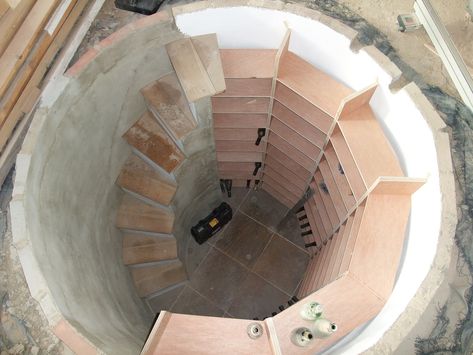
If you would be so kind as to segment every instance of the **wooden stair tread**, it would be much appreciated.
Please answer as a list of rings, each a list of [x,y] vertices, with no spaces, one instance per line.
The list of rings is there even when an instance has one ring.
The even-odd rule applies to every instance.
[[[161,233],[172,233],[174,219],[174,215],[170,210],[151,205],[141,201],[125,193],[117,213],[116,226],[120,228]]]
[[[184,159],[184,155],[176,145],[161,127],[157,121],[148,110],[141,117],[123,136],[126,141],[158,165],[168,172],[172,172]]]
[[[277,49],[220,49],[222,64],[225,78],[272,78],[275,70],[275,64]]]
[[[183,38],[166,44],[166,50],[188,100],[193,102],[204,97],[210,96],[217,93],[207,72],[190,38]]]
[[[131,232],[127,232],[123,234],[122,254],[123,252],[123,263],[126,265],[138,264],[173,259],[177,259],[177,245],[176,240],[172,237],[168,237],[150,236]]]
[[[187,279],[186,271],[183,265],[178,259],[174,261],[154,264],[148,266],[134,267],[131,268],[131,274],[135,284],[135,286],[140,297],[146,297],[162,289],[181,282]]]
[[[196,127],[196,123],[191,112],[183,91],[175,73],[171,73],[151,83],[140,90],[145,99],[150,110],[170,132],[177,140],[181,139]]]
[[[191,37],[192,43],[212,83],[216,93],[220,93],[226,90],[226,83],[224,77],[223,70],[216,33],[197,36]]]

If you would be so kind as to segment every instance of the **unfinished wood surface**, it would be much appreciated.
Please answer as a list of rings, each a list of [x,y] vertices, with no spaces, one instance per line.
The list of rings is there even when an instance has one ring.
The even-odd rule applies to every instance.
[[[424,185],[427,180],[424,178],[397,177],[388,177],[380,176],[370,191],[370,194],[392,194],[396,195],[401,194],[406,194],[411,195]]]
[[[213,113],[213,126],[216,128],[265,128],[267,124],[267,113],[260,114],[248,113]]]
[[[123,137],[127,142],[154,162],[168,172],[172,172],[185,158],[183,154],[171,139],[161,127],[149,111],[146,111],[141,117],[123,136]]]
[[[340,220],[344,220],[347,214],[347,209],[345,206],[342,198],[335,181],[326,159],[322,159],[319,164],[319,168],[326,186],[328,190],[334,206],[338,216]]]
[[[148,204],[126,194],[125,194],[122,200],[117,213],[116,224],[117,227],[127,229],[160,233],[172,233],[172,231],[174,220],[174,215],[171,210],[162,208]]]
[[[168,322],[171,317],[172,313],[171,313],[162,309],[159,313],[157,318],[150,333],[149,334],[145,344],[141,352],[141,355],[152,355],[155,349],[158,345],[165,330]]]
[[[354,214],[350,215],[345,224],[345,228],[341,236],[340,245],[336,257],[335,255],[336,261],[332,272],[331,279],[334,280],[340,275],[340,270],[344,256],[344,254],[347,249],[347,245],[350,238],[350,234],[353,226],[354,218]]]
[[[1,17],[0,26],[0,57],[7,47],[13,37],[16,33],[33,6],[36,0],[22,0],[15,9],[10,9]]]
[[[6,0],[0,0],[0,20],[1,20],[3,15],[10,9],[10,7]]]
[[[262,187],[262,189],[269,193],[269,194],[275,198],[287,207],[291,209],[294,205],[294,203],[285,196],[275,189],[268,183],[263,182]]]
[[[255,143],[258,137],[258,128],[214,128],[214,139],[217,140],[240,141],[247,141],[250,143],[256,144]],[[265,140],[266,135],[263,139]]]
[[[326,231],[327,237],[328,238],[332,235],[334,230],[334,226],[332,222],[329,217],[329,215],[325,206],[319,189],[316,185],[316,183],[312,180],[310,184],[311,189],[314,191],[312,198],[315,203],[316,208],[319,213],[322,223]]]
[[[300,299],[304,298],[308,294],[314,291],[312,281],[318,267],[319,262],[320,264],[321,254],[320,250],[317,254],[310,259],[309,263],[300,286],[296,295]]]
[[[347,275],[347,276],[340,278],[302,300],[287,310],[276,315],[273,319],[281,349],[282,354],[300,355],[305,354],[315,354],[321,352],[345,336],[353,330],[376,316],[382,308],[384,304],[373,292],[356,280]],[[308,347],[302,348],[293,344],[290,338],[291,331],[301,326],[301,318],[300,314],[302,307],[310,301],[315,301],[321,303],[324,308],[324,316],[331,321],[337,324],[338,330],[329,337],[325,339],[318,339],[312,342]]]
[[[343,201],[347,210],[349,210],[356,204],[355,199],[342,166],[339,161],[334,149],[331,143],[329,141],[324,152],[324,156],[328,163],[331,172]]]
[[[317,188],[319,192],[326,210],[333,229],[335,229],[339,224],[341,220],[338,216],[337,212],[334,205],[332,198],[325,182],[319,168],[314,175],[314,179],[310,186],[313,188]]]
[[[14,78],[18,70],[23,63],[34,44],[37,37],[48,20],[49,16],[54,10],[59,0],[37,0],[20,27],[13,37],[0,58],[0,68],[3,68],[0,72],[0,97],[4,94],[13,78]]]
[[[131,267],[130,270],[137,292],[140,297],[145,297],[165,288],[184,281],[187,279],[185,268],[179,260],[167,261],[145,266]]]
[[[270,129],[272,131],[292,145],[304,154],[313,160],[317,158],[321,150],[321,149],[313,144],[305,138],[273,116],[271,122]]]
[[[345,248],[343,255],[342,260],[339,271],[339,275],[345,274],[348,270],[351,261],[354,248],[356,241],[358,237],[358,232],[363,219],[364,210],[365,208],[363,203],[362,205],[358,206],[355,212],[353,221]]]
[[[281,164],[285,166],[297,175],[303,180],[307,181],[311,175],[310,171],[305,168],[301,165],[296,162],[290,157],[288,156],[288,152],[283,152],[278,148],[268,143],[266,154],[267,156],[272,158],[277,161]]]
[[[215,147],[217,151],[239,151],[246,152],[244,151],[253,152],[263,152],[263,144],[255,145],[253,141],[225,140],[215,140]]]
[[[267,175],[277,182],[289,191],[300,198],[301,198],[305,191],[305,189],[302,189],[289,180],[282,176],[275,170],[273,170],[270,166],[266,165],[265,166],[264,171],[265,175]]]
[[[323,284],[324,286],[331,282],[335,280],[335,277],[332,277],[332,273],[333,274],[337,264],[338,258],[337,260],[339,250],[341,246],[344,232],[346,226],[342,225],[339,230],[337,234],[333,236],[334,242],[334,247],[332,252],[330,258],[327,271],[324,278]]]
[[[410,211],[411,201],[411,196],[407,194],[392,195],[370,194],[367,199],[361,224],[358,233],[348,271],[369,287],[386,301],[392,291],[403,247],[406,227]]]
[[[253,78],[248,78],[236,79],[226,78],[225,81],[226,87],[225,91],[215,96],[218,97],[270,97],[271,93],[272,79],[268,78],[261,79]]]
[[[364,89],[360,91],[352,93],[352,94],[344,99],[340,106],[338,111],[337,116],[340,117],[344,116],[356,110],[362,106],[369,104],[369,103],[379,84],[375,83],[370,85]]]
[[[322,247],[327,240],[330,235],[327,232],[324,227],[322,220],[315,204],[315,202],[313,198],[309,198],[306,202],[308,208],[307,212],[311,213],[311,217],[313,218],[319,235],[321,240],[320,241],[319,247]]]
[[[255,167],[255,163],[253,162],[222,162],[218,161],[217,163],[217,167],[219,170],[226,171],[242,171],[251,172],[253,171]]]
[[[261,171],[258,171],[256,175],[253,175],[252,172],[244,171],[219,170],[218,171],[218,175],[220,179],[229,179],[234,180],[234,179],[247,181],[248,180],[261,179],[262,173]]]
[[[326,135],[329,131],[332,125],[334,119],[329,115],[290,89],[280,82],[276,83],[274,98],[290,110],[313,126],[321,131]]]
[[[184,38],[169,43],[165,45],[166,50],[181,85],[186,96],[189,101],[193,102],[204,97],[213,95],[217,92],[213,85],[207,72],[203,65],[201,60],[194,47],[190,38]]]
[[[335,117],[340,104],[344,98],[353,93],[351,89],[336,80],[327,74],[319,70],[292,52],[288,52],[281,60],[277,79],[331,116]]]
[[[323,244],[323,234],[325,233],[324,229],[319,226],[314,217],[314,214],[309,203],[307,201],[304,205],[304,209],[305,209],[307,215],[307,219],[315,236],[315,240],[317,244],[318,247],[321,248]]]
[[[171,73],[148,85],[140,90],[147,103],[148,107],[161,122],[164,127],[167,127],[168,131],[178,140],[182,138],[196,127],[196,123],[191,112],[187,101],[175,73]]]
[[[379,176],[403,176],[403,173],[395,153],[385,135],[380,125],[374,115],[369,105],[365,105],[347,115],[340,118],[339,123],[340,129],[357,164],[366,187],[370,187]]]
[[[255,97],[212,97],[212,109],[213,113],[267,113],[269,108],[269,98]]]
[[[330,248],[332,244],[332,240],[330,238],[322,248],[321,259],[319,264],[318,265],[313,279],[311,283],[311,287],[314,291],[318,289],[321,282],[321,280],[323,276],[324,268],[326,267],[328,260]]]
[[[289,190],[288,188],[289,187],[284,185],[275,179],[271,176],[265,173],[262,179],[263,180],[265,184],[269,184],[273,189],[277,191],[282,195],[292,202],[294,206],[299,200],[301,196],[299,196]]]
[[[276,171],[282,176],[304,191],[307,189],[308,183],[307,179],[303,179],[286,166],[280,162],[269,155],[266,155],[265,162],[265,166],[269,166],[271,168]]]
[[[123,239],[122,247],[123,263],[126,265],[130,265],[167,260],[177,258],[177,246],[176,239],[171,236],[150,235],[133,232],[123,232]]]
[[[331,273],[330,266],[333,259],[332,259],[335,252],[336,245],[336,241],[338,237],[338,233],[335,233],[331,240],[330,239],[330,243],[327,244],[328,249],[327,253],[327,257],[321,271],[321,276],[316,285],[316,289],[318,289],[325,286],[326,284],[327,275]]]
[[[208,34],[191,37],[192,44],[199,57],[202,64],[206,71],[215,90],[215,93],[220,93],[224,91],[226,87],[222,65],[218,45],[217,37],[215,33]]]
[[[222,64],[225,78],[271,78],[273,77],[275,65],[276,49],[220,49]]]
[[[268,330],[263,322],[257,321],[257,322],[263,326],[264,331],[261,337],[256,339],[251,339],[247,333],[247,328],[249,324],[256,321],[237,319],[214,317],[208,317],[179,314],[172,314],[172,315],[165,328],[160,340],[154,349],[154,352],[149,352],[145,355],[181,355],[185,354],[200,355],[219,355],[223,354],[242,355],[250,354],[267,355],[273,355],[271,347]],[[199,327],[194,326],[199,323]]]
[[[350,186],[350,188],[356,200],[359,201],[366,191],[366,187],[364,183],[363,179],[352,154],[343,135],[338,127],[335,128],[331,136],[330,140],[338,158],[338,160]]]
[[[310,123],[293,112],[286,107],[282,104],[275,100],[273,106],[272,111],[272,115],[288,126],[315,145],[320,148],[322,148],[324,144],[327,135]]]
[[[166,205],[170,204],[177,188],[176,183],[154,169],[148,164],[132,153],[124,164],[122,169],[117,179],[117,184],[125,189],[143,196],[161,204]]]
[[[293,161],[302,166],[308,171],[312,171],[315,167],[315,158],[310,158],[279,136],[274,132],[270,132],[268,139],[268,143],[269,143],[287,154]]]
[[[217,160],[217,161],[226,162],[261,162],[262,160],[263,154],[260,152],[216,152]]]

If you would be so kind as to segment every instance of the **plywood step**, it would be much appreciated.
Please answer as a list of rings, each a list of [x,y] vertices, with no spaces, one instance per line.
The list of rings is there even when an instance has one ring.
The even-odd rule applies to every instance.
[[[123,235],[123,243],[122,248],[123,262],[125,265],[129,265],[153,262],[173,259],[177,259],[177,245],[176,240],[172,235],[165,236],[137,233],[139,232],[125,232]]]
[[[149,111],[146,111],[141,117],[122,137],[132,146],[170,174],[184,159],[184,155],[168,135],[161,127],[157,121]]]
[[[118,185],[127,190],[131,191],[164,205],[169,205],[176,191],[177,184],[168,177],[152,168],[151,166],[137,156],[133,154],[127,159],[124,165],[117,180]]]
[[[196,123],[190,109],[183,90],[175,73],[171,73],[151,83],[140,90],[145,99],[148,108],[155,116],[167,132],[176,140],[181,139],[196,127]]]
[[[129,195],[125,194],[118,210],[116,224],[118,228],[161,233],[172,233],[174,218],[174,213],[169,209],[148,204]]]
[[[225,85],[222,66],[219,53],[217,39],[215,34],[209,34],[190,38],[180,39],[167,44],[166,50],[188,100],[193,102],[204,97],[211,96],[221,92],[225,90]]]
[[[187,279],[186,271],[182,263],[178,260],[170,261],[136,267],[131,267],[131,274],[137,291],[140,297],[145,297],[159,291],[160,290],[181,282]]]

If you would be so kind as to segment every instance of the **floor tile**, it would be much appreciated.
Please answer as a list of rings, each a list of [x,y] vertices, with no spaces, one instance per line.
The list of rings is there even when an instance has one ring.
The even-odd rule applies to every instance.
[[[203,297],[189,286],[186,287],[177,299],[172,308],[172,312],[176,313],[219,317],[223,316],[224,311],[220,309],[213,303]]]
[[[283,238],[275,234],[262,254],[258,259],[253,269],[254,272],[275,285],[285,292],[292,296],[296,289],[306,270],[309,259],[309,255],[305,252]]]
[[[257,222],[243,214],[238,212],[224,231],[213,241],[216,248],[228,255],[234,258],[246,266],[251,267],[260,255],[269,241],[273,232]]]
[[[270,316],[274,312],[279,312],[278,306],[285,305],[290,298],[290,296],[282,292],[254,273],[250,273],[244,282],[241,284],[237,294],[228,312],[238,318],[253,319],[255,316],[262,320],[263,319]]]
[[[215,302],[216,306],[225,311],[227,311],[233,300],[235,294],[248,273],[247,269],[237,262],[233,260],[216,249],[212,249],[195,272],[191,278],[191,286],[200,293],[210,300]]]
[[[189,236],[186,251],[187,251],[185,264],[187,273],[190,278],[204,258],[208,253],[211,247],[207,242],[199,245],[192,236]]]
[[[241,206],[239,210],[258,221],[274,231],[276,231],[278,225],[287,213],[289,209],[263,190],[251,190]]]
[[[301,230],[299,221],[297,217],[294,213],[291,212],[286,215],[284,219],[278,224],[277,229],[278,234],[283,237],[304,249],[304,240],[301,236]]]
[[[250,191],[250,189],[242,187],[235,187],[237,188],[232,188],[231,195],[231,197],[228,197],[226,192],[222,193],[222,197],[223,201],[227,203],[232,207],[233,213],[237,213],[236,212],[240,207],[242,203]]]

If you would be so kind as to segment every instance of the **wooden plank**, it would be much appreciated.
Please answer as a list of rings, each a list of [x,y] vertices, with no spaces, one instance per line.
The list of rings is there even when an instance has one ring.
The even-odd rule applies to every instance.
[[[213,85],[206,70],[203,65],[194,47],[190,38],[184,38],[169,43],[165,45],[166,50],[179,80],[189,102],[193,102],[204,97],[210,96],[215,94],[216,90]]]
[[[217,163],[217,167],[219,170],[226,171],[244,171],[250,173],[254,170],[255,166],[254,162],[222,162],[218,161]]]
[[[272,111],[272,115],[277,118],[297,132],[318,147],[322,148],[325,142],[326,134],[321,131],[311,124],[290,110],[282,104],[275,100],[273,106]]]
[[[292,183],[291,181],[286,179],[277,172],[267,165],[265,165],[264,171],[265,175],[267,175],[275,181],[277,182],[289,191],[300,198],[301,198],[305,191],[305,190],[300,188]]]
[[[341,236],[341,241],[336,257],[336,262],[335,262],[331,277],[331,280],[335,280],[340,274],[340,269],[342,262],[344,254],[346,250],[354,220],[354,215],[350,215],[352,216],[349,216],[345,224],[345,228],[342,235]]]
[[[182,88],[175,73],[171,73],[162,77],[158,80],[151,83],[140,90],[145,99],[150,110],[172,136],[177,140],[181,139],[194,129],[197,125],[191,112],[189,106]]]
[[[215,90],[215,93],[220,93],[224,91],[226,87],[220,55],[216,33],[211,34],[208,34],[191,37],[192,44],[199,57],[202,64],[206,71]]]
[[[354,111],[363,106],[369,104],[372,97],[378,86],[378,84],[374,83],[365,88],[364,89],[354,93],[344,99],[341,104],[337,113],[337,117],[342,117],[349,114]]]
[[[350,186],[350,188],[356,200],[359,201],[366,191],[367,190],[360,172],[352,154],[347,144],[343,135],[337,126],[334,130],[330,140],[333,146],[337,156],[340,164]]]
[[[280,82],[278,81],[275,89],[274,98],[296,114],[305,120],[310,124],[321,131],[326,134],[330,131],[334,118],[324,112]]]
[[[265,113],[260,114],[248,113],[213,113],[213,126],[216,128],[265,128],[267,123],[267,114]]]
[[[338,253],[340,248],[345,228],[345,225],[341,225],[339,232],[333,237],[334,243],[334,247],[332,252],[330,258],[328,266],[327,271],[324,277],[323,284],[324,286],[333,281],[332,274],[335,268],[335,266],[337,262]]]
[[[254,97],[212,97],[212,109],[213,113],[267,113],[269,108],[269,98]]]
[[[347,214],[347,210],[345,206],[340,193],[336,184],[333,176],[326,159],[322,159],[319,164],[319,168],[327,188],[340,221],[344,220]]]
[[[332,238],[327,245],[328,249],[327,253],[327,257],[322,268],[321,275],[316,285],[316,289],[323,288],[326,284],[326,278],[327,274],[331,273],[331,270],[329,269],[335,249],[336,244],[336,240],[338,236],[338,233],[335,233]]]
[[[248,141],[226,140],[215,140],[215,147],[217,151],[238,151],[259,152],[263,153],[263,148],[262,144],[256,146],[253,141]]]
[[[268,138],[268,143],[274,146],[280,150],[284,152],[294,161],[305,168],[306,170],[311,171],[315,168],[315,158],[311,159],[301,152],[275,133],[271,131]]]
[[[153,355],[155,349],[158,345],[166,327],[169,320],[172,315],[170,312],[162,310],[159,314],[157,319],[153,326],[152,330],[149,335],[143,348],[140,355]]]
[[[299,287],[298,288],[296,296],[300,299],[304,298],[306,294],[310,278],[311,275],[315,267],[315,262],[316,264],[318,254],[317,254],[310,259],[306,270],[304,274],[304,276]]]
[[[217,161],[226,162],[258,162],[262,161],[262,153],[258,152],[217,152],[216,151]]]
[[[225,78],[272,78],[274,72],[276,52],[276,49],[220,49],[222,64]]]
[[[420,188],[424,185],[427,180],[424,178],[397,177],[387,177],[381,176],[375,183],[373,187],[370,191],[370,194],[392,194],[396,195],[401,194],[406,194],[410,195],[416,192]]]
[[[355,204],[355,199],[342,166],[339,161],[331,142],[329,142],[326,147],[324,152],[324,156],[327,161],[338,189],[341,195],[343,201],[347,210],[350,210]]]
[[[226,87],[225,91],[215,96],[218,97],[270,97],[271,93],[272,79],[268,78],[261,79],[255,78],[250,78],[236,79],[226,78],[225,81]]]
[[[386,138],[382,129],[379,123],[375,117],[370,107],[367,104],[347,115],[340,118],[339,123],[339,127],[356,162],[366,187],[370,187],[376,180],[380,176],[403,176],[403,173],[394,151]]]
[[[350,265],[355,244],[358,237],[358,234],[363,218],[364,211],[365,207],[363,203],[362,205],[358,206],[355,212],[352,227],[349,234],[345,249],[343,253],[342,261],[340,267],[339,271],[339,275],[345,274],[348,270]]]
[[[262,179],[263,180],[265,184],[269,184],[273,189],[277,191],[293,203],[293,205],[296,204],[299,200],[301,196],[299,196],[289,190],[287,186],[283,185],[278,181],[277,181],[269,175],[265,173]]]
[[[344,98],[353,93],[351,89],[336,80],[327,74],[319,70],[292,52],[289,52],[282,58],[278,75],[278,80],[280,81],[310,102],[318,107],[331,116],[335,117],[340,104]]]
[[[270,129],[275,133],[304,154],[312,160],[316,160],[321,150],[320,148],[316,146],[292,129],[273,116],[271,122]]]
[[[5,93],[10,83],[15,76],[18,70],[23,63],[34,44],[37,37],[42,30],[47,21],[49,16],[55,8],[58,0],[38,0],[35,4],[19,29],[16,33],[0,58],[0,68],[3,68],[0,72],[0,97]]]
[[[314,181],[310,184],[313,189],[317,188],[319,192],[326,210],[333,229],[337,228],[341,220],[338,216],[334,205],[330,193],[326,187],[326,184],[321,173],[319,168],[314,175]]]
[[[122,253],[123,261],[124,265],[131,265],[159,261],[173,259],[177,259],[177,246],[176,239],[171,236],[150,235],[133,232],[123,232]]]
[[[315,241],[319,249],[323,246],[323,241],[322,236],[325,232],[323,228],[317,223],[310,205],[307,201],[304,205],[305,211],[306,209],[308,223],[310,224],[312,230],[315,234]]]
[[[304,180],[290,169],[269,155],[266,155],[265,162],[265,166],[267,165],[278,172],[282,176],[291,181],[305,191],[308,187],[308,183],[307,179]]]
[[[160,290],[186,280],[187,278],[185,268],[179,260],[175,260],[175,261],[136,267],[130,267],[131,274],[138,294],[141,297],[146,297]]]
[[[0,33],[2,34],[0,37],[0,56],[2,55],[14,36],[17,32],[26,17],[29,13],[36,1],[37,0],[22,0],[19,4],[15,9],[9,9],[2,17],[0,23]]]
[[[317,231],[318,231],[318,235],[320,236],[319,246],[321,249],[326,241],[327,241],[329,236],[326,231],[323,225],[323,223],[319,213],[316,207],[314,199],[310,198],[309,198],[306,202],[308,208],[307,212],[310,212],[310,217],[308,214],[308,218],[310,218],[314,220]]]
[[[316,210],[318,211],[323,225],[326,231],[327,238],[329,238],[333,233],[334,229],[321,196],[320,192],[318,188],[313,181],[310,184],[311,189],[314,191],[313,199],[315,203]]]
[[[116,183],[127,190],[131,191],[163,205],[169,205],[173,198],[177,188],[176,183],[154,169],[148,164],[133,154],[132,154],[124,164]]]
[[[323,276],[324,269],[326,266],[327,261],[331,244],[331,240],[328,240],[326,245],[323,248],[322,246],[321,261],[316,272],[315,276],[312,281],[314,291],[315,290],[317,290]]]
[[[214,139],[217,140],[241,141],[246,141],[251,142],[255,144],[258,137],[258,129],[254,128],[214,128]]]
[[[285,166],[297,175],[303,180],[308,180],[310,176],[310,171],[305,168],[301,165],[296,162],[284,152],[278,148],[268,143],[267,150],[267,156],[272,157],[272,158]]]
[[[270,184],[267,184],[263,182],[262,189],[269,193],[269,194],[275,198],[287,207],[291,209],[294,205],[295,204],[286,197],[270,186]]]

